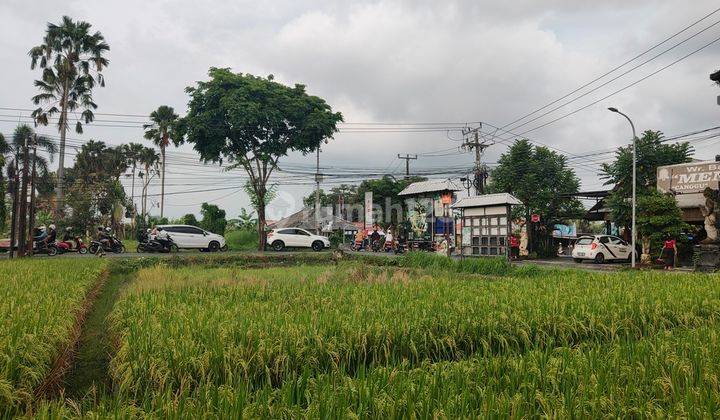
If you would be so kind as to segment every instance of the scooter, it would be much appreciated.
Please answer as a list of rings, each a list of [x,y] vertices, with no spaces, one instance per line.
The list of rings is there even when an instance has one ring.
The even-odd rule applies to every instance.
[[[91,243],[88,249],[89,253],[96,254],[103,252],[123,253],[126,251],[125,247],[120,240],[113,236],[109,238],[109,243],[106,245],[102,244],[100,241],[94,240]]]
[[[145,238],[145,241],[139,242],[136,249],[138,253],[144,252],[148,252],[152,253],[155,252],[168,253],[172,251],[176,252],[178,251],[178,247],[169,235],[162,239],[149,239]]]
[[[56,242],[55,244],[60,254],[71,252],[76,252],[80,254],[84,254],[88,253],[88,248],[79,236],[74,238],[75,243],[75,247],[71,241],[64,241]]]

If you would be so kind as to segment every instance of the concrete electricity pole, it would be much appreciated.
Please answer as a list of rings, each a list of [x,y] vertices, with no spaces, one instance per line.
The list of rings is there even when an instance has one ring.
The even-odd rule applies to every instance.
[[[474,184],[477,196],[485,193],[485,182],[488,175],[485,166],[481,163],[482,159],[482,155],[485,149],[494,144],[491,140],[490,142],[480,139],[480,130],[482,127],[481,122],[479,127],[465,132],[464,133],[466,139],[462,147],[468,150],[474,150],[475,152]]]
[[[417,155],[413,155],[407,154],[404,156],[398,154],[398,159],[402,159],[406,160],[406,178],[409,178],[410,174],[409,167],[409,161],[412,160],[417,160]]]
[[[320,172],[320,166],[319,168],[320,160],[320,147],[318,147],[316,153],[316,170],[315,179],[316,183],[315,198],[315,212],[316,230],[316,234],[321,235],[321,222],[320,211],[321,207],[320,198],[320,184],[324,176]]]
[[[19,207],[18,234],[18,251],[17,253],[18,257],[23,257],[26,253],[27,219],[27,205],[28,187],[29,165],[29,155],[28,138],[24,139],[23,158],[23,167]]]
[[[33,256],[33,231],[35,223],[35,188],[37,173],[36,163],[37,157],[37,135],[35,135],[33,139],[33,143],[32,170],[30,180],[30,204],[28,228],[28,236],[29,240],[27,250],[28,255]]]

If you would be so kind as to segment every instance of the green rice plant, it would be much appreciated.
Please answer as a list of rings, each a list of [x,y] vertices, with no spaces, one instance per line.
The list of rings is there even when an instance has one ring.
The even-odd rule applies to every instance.
[[[34,391],[43,381],[50,370],[54,361],[59,355],[62,347],[67,344],[76,318],[75,314],[88,292],[97,281],[105,266],[105,260],[94,259],[70,259],[31,259],[0,262],[0,415],[9,415],[24,408],[31,400]]]
[[[720,286],[713,276],[654,273],[594,274],[570,271],[541,277],[490,279],[463,274],[380,268],[366,265],[351,264],[334,267],[302,267],[255,270],[246,269],[154,268],[142,270],[118,303],[111,319],[119,347],[111,366],[111,373],[119,392],[134,399],[217,387],[252,390],[279,386],[293,377],[340,373],[351,377],[364,370],[396,366],[418,367],[425,364],[481,357],[519,355],[528,352],[641,339],[674,328],[691,328],[715,323],[720,315]]]

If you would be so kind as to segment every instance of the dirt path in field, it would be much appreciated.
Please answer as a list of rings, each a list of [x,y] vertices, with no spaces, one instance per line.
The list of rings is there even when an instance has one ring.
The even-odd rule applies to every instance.
[[[89,394],[101,395],[110,385],[110,379],[108,375],[108,371],[112,347],[109,332],[109,323],[108,316],[112,310],[121,287],[131,279],[134,274],[130,274],[122,272],[112,272],[100,292],[83,325],[75,358],[73,365],[65,378],[65,396],[71,398],[81,398]]]

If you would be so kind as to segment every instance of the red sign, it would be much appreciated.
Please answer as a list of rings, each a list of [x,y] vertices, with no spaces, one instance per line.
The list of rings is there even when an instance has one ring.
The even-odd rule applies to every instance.
[[[537,214],[532,214],[531,217],[531,222],[536,223],[538,223],[540,220],[540,216]]]

